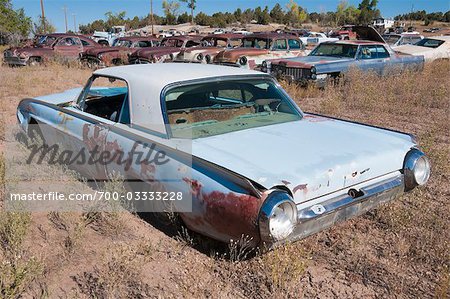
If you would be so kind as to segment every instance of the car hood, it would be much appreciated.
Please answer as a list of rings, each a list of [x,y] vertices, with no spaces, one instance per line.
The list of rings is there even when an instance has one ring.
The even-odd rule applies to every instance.
[[[354,60],[350,58],[345,58],[330,56],[302,56],[304,57],[300,57],[272,60],[271,63],[274,64],[286,64],[286,66],[295,67],[299,67],[308,68],[321,64],[325,64],[335,62],[345,62]]]
[[[288,187],[294,195],[294,200],[298,204],[351,186],[402,169],[404,157],[414,144],[410,135],[363,125],[311,115],[306,115],[302,120],[280,124],[238,131],[226,134],[193,140],[192,150],[193,155],[214,163],[244,176],[268,188],[282,185]]]

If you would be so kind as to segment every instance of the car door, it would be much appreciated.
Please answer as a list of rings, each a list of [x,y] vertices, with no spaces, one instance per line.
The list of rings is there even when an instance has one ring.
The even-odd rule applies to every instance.
[[[303,56],[304,54],[304,46],[301,41],[302,40],[296,39],[288,39],[288,47],[291,54],[296,57],[297,56]]]
[[[389,58],[389,54],[383,46],[379,45],[364,45],[360,47],[358,55],[358,66],[361,70],[368,71],[374,71],[380,74],[383,72],[386,62]],[[380,57],[378,53],[378,46],[380,48]],[[383,49],[385,52],[384,54]]]
[[[59,56],[66,58],[72,58],[70,59],[78,58],[79,52],[80,54],[83,50],[83,46],[79,38],[77,37],[62,37],[57,41],[55,47],[54,45],[54,50],[56,55]]]
[[[148,129],[132,125],[130,117],[130,103],[133,99],[128,96],[122,107],[116,123],[110,127],[105,140],[105,148],[110,149],[111,155],[118,157],[106,164],[106,173],[110,176],[116,174],[120,174],[128,190],[126,198],[135,212],[155,212],[182,211],[192,211],[192,193],[186,181],[192,177],[192,155],[180,154],[180,151],[190,153],[192,144],[189,140],[171,141],[168,136]],[[161,124],[162,128],[166,129],[166,124]]]

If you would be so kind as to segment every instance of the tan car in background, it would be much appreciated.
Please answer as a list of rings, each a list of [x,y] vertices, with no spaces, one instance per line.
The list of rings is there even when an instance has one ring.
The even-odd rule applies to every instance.
[[[436,36],[432,37],[427,37],[421,40],[417,43],[413,45],[404,45],[394,48],[395,52],[403,54],[407,54],[415,56],[424,56],[425,62],[429,62],[442,59],[449,60],[450,58],[450,36]]]
[[[231,66],[258,70],[262,67],[262,62],[266,60],[280,58],[289,58],[308,55],[309,51],[305,50],[305,46],[298,37],[289,34],[271,33],[259,33],[245,36],[240,47],[231,49],[226,49],[217,54],[213,61],[214,64],[226,65]]]
[[[203,63],[212,63],[212,62],[216,55],[225,49],[232,49],[240,46],[245,35],[241,34],[231,33],[224,34],[215,34],[209,35],[205,37],[201,40],[201,46],[197,47],[183,49],[179,54],[175,57],[174,62],[180,62]]]

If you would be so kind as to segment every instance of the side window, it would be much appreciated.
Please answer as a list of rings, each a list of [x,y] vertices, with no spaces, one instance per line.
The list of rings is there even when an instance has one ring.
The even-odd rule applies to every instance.
[[[361,47],[360,58],[363,59],[376,59],[377,57],[377,51],[376,46],[363,46]]]
[[[67,37],[59,40],[57,44],[59,46],[77,46],[81,45],[80,39],[71,37]]]
[[[285,39],[280,39],[275,41],[273,49],[276,50],[287,50],[287,43]]]
[[[123,80],[114,78],[99,76],[94,76],[84,91],[78,103],[78,104],[83,111],[101,118],[107,119],[116,122],[120,121],[125,123],[129,122],[129,96],[127,83]]]
[[[293,39],[289,39],[288,41],[289,49],[294,50],[301,49],[301,46],[300,41]]]
[[[198,44],[197,42],[193,41],[187,41],[185,46],[186,48],[193,47],[197,46]]]
[[[385,58],[389,58],[390,57],[389,52],[382,46],[380,45],[376,47],[377,51],[377,58],[381,59]]]
[[[83,46],[90,46],[90,42],[89,44],[88,42],[84,40],[80,40]]]
[[[151,47],[151,41],[139,41],[137,45],[137,47],[142,48],[147,47]]]

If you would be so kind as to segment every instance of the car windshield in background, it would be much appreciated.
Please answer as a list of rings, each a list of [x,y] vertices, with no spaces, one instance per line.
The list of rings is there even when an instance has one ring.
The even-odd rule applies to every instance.
[[[390,35],[383,35],[383,37],[387,44],[392,45],[394,45],[400,38],[400,36]]]
[[[113,45],[113,46],[118,47],[131,47],[132,43],[131,41],[125,40],[117,40]]]
[[[53,44],[55,42],[56,38],[52,36],[43,36],[39,39],[38,44],[40,46],[49,46]]]
[[[437,48],[444,43],[444,41],[440,40],[425,38],[415,44],[415,45],[425,47],[433,48]]]
[[[250,79],[248,80],[232,80],[217,82],[212,82],[176,87],[169,90],[165,95],[166,115],[173,138],[199,138],[217,135],[252,128],[288,122],[302,119],[301,115],[289,99],[276,85],[271,79]]]
[[[269,39],[265,38],[244,38],[242,44],[243,47],[248,48],[268,49],[269,49],[271,45],[271,41]]]
[[[323,43],[316,47],[310,54],[310,56],[324,56],[343,57],[354,58],[357,52],[358,47],[357,45],[343,44],[325,44]]]

